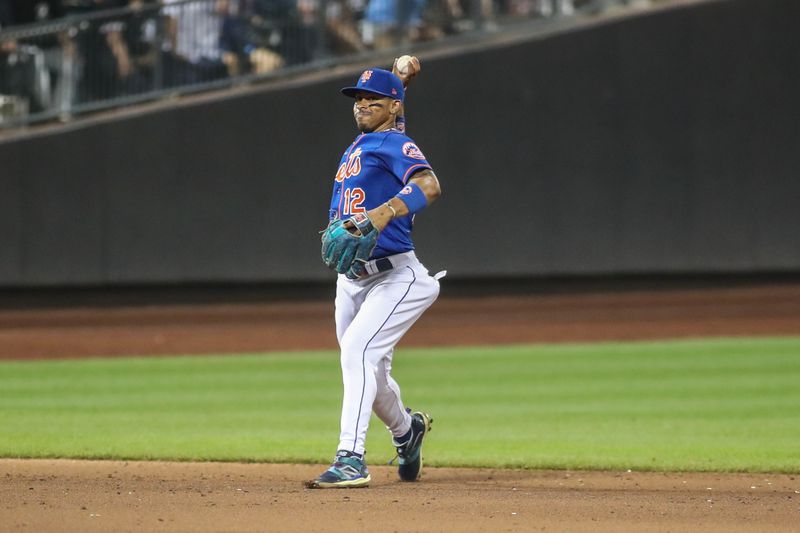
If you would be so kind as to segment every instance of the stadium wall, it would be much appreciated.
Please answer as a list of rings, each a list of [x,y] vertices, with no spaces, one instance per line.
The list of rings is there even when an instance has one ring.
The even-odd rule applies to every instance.
[[[736,0],[715,2],[613,21],[576,31],[430,60],[407,97],[409,130],[438,173],[444,192],[436,206],[418,216],[416,239],[420,257],[432,269],[447,268],[453,277],[692,273],[800,271],[800,121],[800,31],[800,3],[792,0]],[[353,72],[307,85],[264,89],[209,102],[187,105],[0,143],[0,286],[99,285],[148,283],[317,281],[333,277],[320,263],[318,232],[326,223],[327,204],[339,157],[355,135],[348,101],[337,92],[358,74]]]

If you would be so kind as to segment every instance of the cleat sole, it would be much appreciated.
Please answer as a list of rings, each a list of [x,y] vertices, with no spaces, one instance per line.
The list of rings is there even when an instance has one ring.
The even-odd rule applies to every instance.
[[[331,489],[364,488],[368,487],[371,481],[371,476],[359,479],[335,482],[322,482],[318,480],[310,480],[303,483],[304,487],[310,489]]]

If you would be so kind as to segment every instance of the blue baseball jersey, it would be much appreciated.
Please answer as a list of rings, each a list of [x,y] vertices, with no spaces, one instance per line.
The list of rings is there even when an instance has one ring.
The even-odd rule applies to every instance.
[[[357,213],[363,213],[381,205],[397,195],[416,171],[431,168],[421,151],[409,137],[396,129],[359,135],[343,155],[335,178],[328,219],[347,218]],[[384,257],[413,250],[414,246],[411,238],[412,216],[394,218],[380,234],[371,259]]]

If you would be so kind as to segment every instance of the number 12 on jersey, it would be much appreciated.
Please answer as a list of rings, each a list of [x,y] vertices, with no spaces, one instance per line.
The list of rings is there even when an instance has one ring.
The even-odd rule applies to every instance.
[[[359,187],[356,187],[351,189],[349,188],[344,190],[344,198],[343,215],[349,215],[366,212],[362,205],[365,199],[365,191]]]

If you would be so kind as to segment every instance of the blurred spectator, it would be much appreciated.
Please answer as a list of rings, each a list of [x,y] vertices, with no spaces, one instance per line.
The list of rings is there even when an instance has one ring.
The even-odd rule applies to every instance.
[[[423,41],[439,40],[448,34],[473,30],[479,26],[486,30],[494,30],[498,27],[495,21],[495,4],[493,0],[370,0],[365,12],[362,24],[362,34],[365,42],[372,48],[379,49]]]
[[[110,18],[99,17],[80,25],[76,38],[79,54],[79,102],[89,102],[114,97],[121,93],[125,80],[132,74],[132,67],[123,36],[125,24],[122,18]],[[85,14],[122,7],[127,4],[126,0],[72,0],[67,5],[68,12],[75,14]]]
[[[16,40],[10,39],[0,39],[0,95],[22,95],[21,91],[24,89],[24,83],[20,83],[17,65],[19,61],[18,44]],[[0,31],[16,24],[13,7],[10,0],[0,0]]]
[[[572,0],[551,0],[551,12],[562,15],[572,15],[575,11],[575,7]]]
[[[21,46],[14,40],[1,40],[0,45],[0,96],[14,96],[15,106],[24,106],[26,113],[28,109],[37,110],[40,106],[40,95],[36,83],[36,75],[37,67],[34,56],[29,53],[25,46]]]
[[[312,1],[300,0],[251,0],[252,17],[250,19],[251,26],[256,34],[263,48],[279,54],[286,65],[302,64],[311,61],[319,41],[318,36],[316,11]]]
[[[496,27],[494,16],[537,17],[571,13],[576,9],[586,13],[629,7],[645,7],[663,0],[0,0],[0,30],[65,17],[65,22],[18,39],[0,38],[0,94],[13,95],[14,106],[32,111],[54,111],[66,119],[75,103],[99,102],[121,96],[251,74],[264,74],[285,66],[303,64],[332,55],[360,53],[370,48],[380,49],[444,37],[445,33],[465,32],[483,24],[483,30]],[[112,15],[97,12],[114,9]]]
[[[4,2],[12,6],[15,22],[16,25],[29,24],[45,20],[52,20],[63,16],[64,12],[61,0],[0,0],[0,5]]]
[[[612,10],[619,7],[625,6],[637,8],[641,8],[650,7],[651,1],[649,0],[596,0],[593,6],[595,10],[601,11],[608,10]]]
[[[8,27],[14,25],[14,20],[12,7],[11,0],[0,0],[0,30]]]
[[[283,66],[283,58],[272,49],[270,40],[273,32],[260,32],[259,29],[263,27],[263,20],[256,10],[257,6],[255,0],[225,0],[226,11],[221,33],[222,60],[228,69],[228,73],[231,77],[250,73],[259,74],[267,73]]]
[[[182,3],[178,0],[162,0],[166,6],[162,9],[168,18],[166,28],[170,54],[165,56],[165,84],[170,85],[184,85],[211,81],[226,77],[229,71],[222,61],[222,51],[220,45],[223,18],[227,9],[227,4],[224,0]]]
[[[416,40],[422,25],[422,14],[426,4],[426,0],[370,0],[364,16],[363,29],[363,39],[365,43],[376,49],[386,48]]]
[[[41,103],[43,108],[50,107],[59,110],[60,114],[66,116],[74,100],[77,88],[77,80],[74,74],[74,64],[76,60],[77,48],[66,30],[56,34],[36,38],[35,43],[43,52],[46,71],[39,74],[43,91]],[[16,7],[17,23],[22,24],[28,24],[63,18],[66,13],[62,0],[15,0]]]
[[[253,0],[256,17],[254,24],[258,32],[269,31],[269,48],[280,53],[287,65],[291,65],[307,63],[321,55],[331,53],[335,55],[365,51],[366,47],[362,41],[357,28],[356,16],[357,4],[355,7],[346,0],[327,0],[326,4],[318,0]],[[326,11],[321,12],[323,4]],[[356,2],[361,0],[350,0]]]
[[[153,88],[154,70],[160,51],[160,43],[157,36],[160,15],[154,8],[157,4],[157,0],[128,0],[127,7],[132,10],[124,19],[124,24],[121,31],[120,40],[112,50],[115,50],[116,71],[121,91],[125,93],[133,93],[145,91]],[[125,64],[128,68],[120,68]]]
[[[524,17],[535,16],[548,17],[559,14],[564,15],[570,15],[575,13],[575,6],[573,0],[511,0],[509,4],[509,10],[511,14],[517,17]]]
[[[328,0],[325,16],[328,46],[334,54],[346,54],[365,51],[367,49],[358,30],[356,18],[356,14],[364,10],[364,6],[357,2],[352,3],[345,0]]]
[[[59,85],[55,96],[57,101],[68,94],[65,90],[68,86],[64,81],[62,60],[72,51],[65,36],[46,35],[36,36],[21,41],[7,40],[0,44],[0,92],[16,95],[25,99],[31,112],[37,112],[49,108],[53,103],[53,79]],[[0,0],[0,28],[31,24],[62,16],[63,12],[59,0]]]
[[[358,32],[355,16],[355,9],[345,0],[328,0],[324,4],[319,0],[296,0],[296,9],[297,17],[288,24],[287,33],[294,42],[286,44],[296,54],[295,63],[308,62],[315,58],[323,45],[328,49],[322,53],[330,52],[336,55],[363,51],[367,48]],[[321,11],[324,5],[325,11]]]

